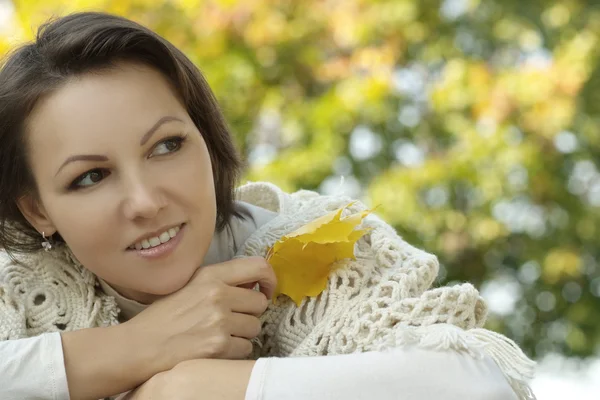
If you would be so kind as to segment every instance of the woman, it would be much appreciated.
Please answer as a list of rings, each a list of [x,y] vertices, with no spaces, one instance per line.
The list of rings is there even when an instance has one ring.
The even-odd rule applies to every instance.
[[[356,261],[346,260],[330,275],[327,290],[297,306],[283,295],[272,305],[276,279],[264,257],[270,246],[287,233],[351,201],[342,197],[327,197],[303,191],[290,195],[269,184],[249,184],[233,191],[240,164],[225,123],[211,91],[198,70],[179,50],[151,31],[125,19],[98,13],[81,13],[59,19],[41,28],[35,41],[13,52],[0,72],[0,244],[7,251],[0,268],[0,397],[9,399],[95,399],[122,394],[129,399],[306,399],[368,398],[429,399],[524,399],[533,397],[525,382],[533,365],[510,340],[482,329],[487,309],[471,284],[429,290],[439,268],[435,257],[409,246],[387,225],[373,216],[363,223],[371,231],[356,244]],[[356,202],[346,212],[355,213],[365,209]]]

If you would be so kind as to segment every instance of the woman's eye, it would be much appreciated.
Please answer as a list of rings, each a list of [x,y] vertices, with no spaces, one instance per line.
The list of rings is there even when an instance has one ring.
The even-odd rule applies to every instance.
[[[173,137],[165,140],[157,144],[152,151],[151,156],[155,156],[160,155],[171,153],[177,151],[181,148],[184,137]]]
[[[80,176],[72,183],[71,188],[82,188],[91,186],[96,184],[106,177],[108,174],[108,172],[102,169],[95,169],[87,172]]]

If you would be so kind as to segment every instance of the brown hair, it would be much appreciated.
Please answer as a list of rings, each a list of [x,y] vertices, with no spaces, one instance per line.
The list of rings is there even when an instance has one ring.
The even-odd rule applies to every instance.
[[[198,69],[181,51],[159,35],[140,25],[124,18],[103,13],[88,12],[69,15],[44,24],[39,28],[35,41],[17,49],[9,55],[0,73],[0,246],[10,254],[14,252],[24,253],[40,249],[41,236],[25,219],[18,208],[16,201],[25,194],[37,195],[36,184],[28,164],[25,137],[27,119],[40,98],[47,95],[75,76],[112,67],[119,61],[141,62],[163,73],[174,86],[207,144],[213,166],[217,206],[217,229],[222,229],[232,215],[237,215],[234,209],[234,189],[241,164],[226,123],[211,89]]]

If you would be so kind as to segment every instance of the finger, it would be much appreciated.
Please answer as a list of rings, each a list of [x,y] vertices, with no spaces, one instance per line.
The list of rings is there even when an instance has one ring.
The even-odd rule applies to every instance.
[[[232,314],[228,321],[230,325],[229,330],[231,336],[248,339],[252,339],[260,333],[261,329],[261,324],[260,320],[256,317],[250,315],[237,313],[232,313]]]
[[[260,257],[250,257],[246,258],[235,259],[221,264],[217,264],[201,268],[210,273],[227,284],[233,286],[237,286],[256,282],[260,285],[260,290],[268,299],[272,298],[277,282],[275,274],[272,268],[264,258]]]
[[[248,357],[252,353],[253,347],[252,343],[248,339],[236,337],[232,336],[228,347],[228,351],[224,354],[223,358],[228,359],[244,359]]]
[[[233,312],[253,315],[258,316],[262,315],[268,307],[269,302],[265,294],[251,289],[246,289],[238,287],[227,287],[226,290],[227,307]]]
[[[120,395],[114,400],[138,400],[137,397],[135,397],[137,390],[133,391],[131,391]]]
[[[252,283],[240,284],[242,285],[237,285],[237,287],[248,289],[250,289],[254,290],[255,288],[258,284],[258,282],[250,282]]]

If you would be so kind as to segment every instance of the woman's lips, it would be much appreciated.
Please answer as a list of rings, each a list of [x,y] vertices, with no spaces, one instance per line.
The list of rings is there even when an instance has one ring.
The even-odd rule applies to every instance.
[[[183,236],[185,233],[187,224],[183,223],[178,233],[168,241],[157,246],[146,249],[129,249],[128,252],[134,252],[138,255],[145,258],[152,259],[160,258],[165,257],[172,253],[181,241]]]

